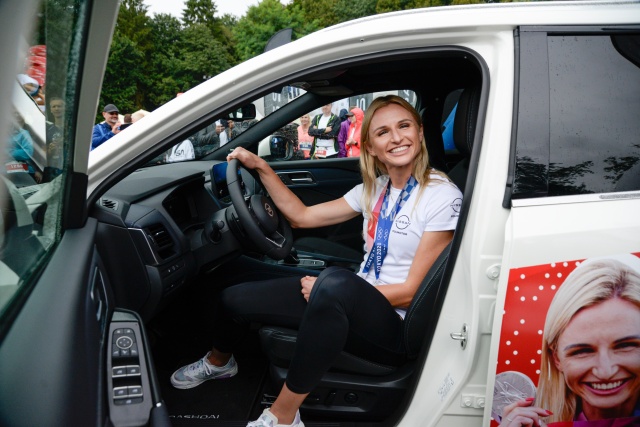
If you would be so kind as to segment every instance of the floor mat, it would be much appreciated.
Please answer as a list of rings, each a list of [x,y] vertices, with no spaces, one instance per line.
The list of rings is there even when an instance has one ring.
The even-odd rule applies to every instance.
[[[192,389],[180,390],[171,386],[169,379],[173,371],[165,370],[158,370],[158,374],[161,385],[161,392],[171,419],[185,421],[203,423],[197,425],[208,425],[212,422],[220,422],[244,420],[250,419],[252,409],[260,398],[261,385],[266,379],[268,367],[265,361],[261,360],[237,358],[239,370],[237,375],[229,379],[214,380],[208,381]],[[183,359],[180,366],[194,361],[196,359]]]

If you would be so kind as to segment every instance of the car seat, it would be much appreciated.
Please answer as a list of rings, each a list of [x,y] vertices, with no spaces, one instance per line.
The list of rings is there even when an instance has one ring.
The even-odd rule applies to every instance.
[[[471,86],[463,90],[459,99],[454,121],[453,138],[455,146],[463,158],[455,164],[448,172],[448,176],[458,187],[465,194],[465,189],[467,177],[469,171],[470,161],[473,145],[480,102],[480,96],[481,90],[480,86]]]
[[[385,365],[358,357],[343,351],[315,389],[308,396],[301,408],[306,414],[330,415],[361,420],[380,420],[390,415],[398,406],[412,382],[415,369],[420,362],[416,360],[425,342],[429,342],[439,315],[439,310],[442,280],[451,245],[451,242],[438,257],[423,280],[408,309],[404,322],[402,338],[408,361],[399,366]],[[280,390],[286,377],[288,365],[294,353],[297,331],[281,327],[263,326],[259,332],[262,347],[269,360],[271,380],[276,390]]]

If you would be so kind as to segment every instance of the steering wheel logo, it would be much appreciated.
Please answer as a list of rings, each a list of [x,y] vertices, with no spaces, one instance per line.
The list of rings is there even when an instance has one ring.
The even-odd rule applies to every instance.
[[[272,217],[274,216],[274,212],[271,206],[267,203],[266,202],[264,206],[265,210],[270,217]]]

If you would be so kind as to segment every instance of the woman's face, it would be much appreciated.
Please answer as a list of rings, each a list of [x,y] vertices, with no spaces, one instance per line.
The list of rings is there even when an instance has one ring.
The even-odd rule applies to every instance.
[[[377,110],[370,121],[368,150],[371,155],[378,158],[389,170],[395,167],[413,166],[413,161],[420,151],[422,138],[422,128],[418,125],[409,111],[396,104],[391,104]]]
[[[347,119],[350,120],[348,121],[352,123],[356,121],[356,119],[355,115],[351,115],[353,116],[348,116]]]
[[[570,322],[565,330],[559,337],[554,357],[555,365],[564,375],[567,386],[582,400],[582,407],[589,420],[627,416],[631,414],[640,394],[640,307],[617,297],[578,312]]]
[[[302,117],[301,115],[300,121],[303,126],[307,126],[309,124],[310,120],[310,119],[309,115],[303,115]]]

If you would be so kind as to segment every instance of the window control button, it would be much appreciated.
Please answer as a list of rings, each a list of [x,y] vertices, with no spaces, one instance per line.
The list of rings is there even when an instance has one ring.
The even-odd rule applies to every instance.
[[[141,397],[142,395],[142,387],[140,386],[129,386],[128,389],[128,396],[131,397]]]
[[[126,375],[129,376],[138,376],[141,374],[140,367],[137,365],[133,365],[131,366],[127,366],[126,369]]]
[[[113,389],[113,393],[114,399],[116,399],[123,398],[128,396],[128,388],[126,387],[116,387]]]
[[[130,405],[144,402],[142,397],[133,397],[135,398],[130,398],[116,399],[114,402],[115,405]]]
[[[133,345],[128,349],[132,357],[136,357],[140,355],[139,354],[137,347],[137,344],[133,343]]]
[[[113,367],[112,370],[112,377],[115,378],[124,377],[128,375],[127,367],[123,366],[118,366],[120,367]]]

